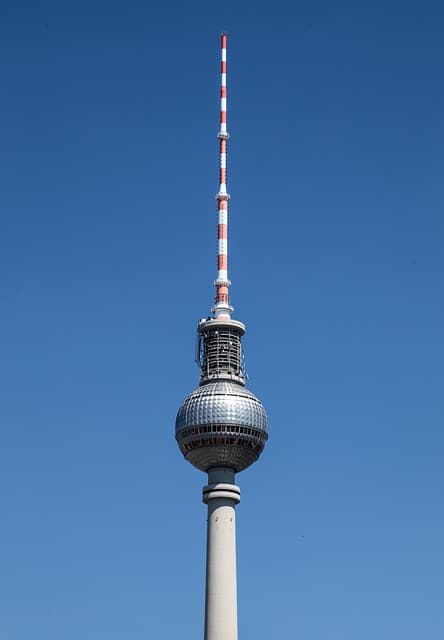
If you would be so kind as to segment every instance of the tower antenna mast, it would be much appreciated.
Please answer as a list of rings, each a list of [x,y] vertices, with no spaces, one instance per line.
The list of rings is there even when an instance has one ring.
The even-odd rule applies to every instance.
[[[228,278],[228,202],[230,197],[227,191],[227,144],[229,137],[227,129],[227,34],[223,33],[221,37],[221,76],[220,99],[220,128],[218,133],[220,162],[219,173],[219,190],[216,196],[218,212],[218,242],[217,275],[215,282],[216,290],[215,305],[212,310],[214,318],[230,318],[233,310],[229,300],[229,287],[231,283]]]

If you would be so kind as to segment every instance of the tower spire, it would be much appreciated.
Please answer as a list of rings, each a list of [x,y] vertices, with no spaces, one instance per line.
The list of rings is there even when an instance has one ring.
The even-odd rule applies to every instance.
[[[216,196],[218,212],[218,247],[216,288],[215,305],[212,310],[214,319],[229,319],[233,310],[229,300],[229,290],[230,282],[228,278],[228,202],[230,197],[227,191],[227,143],[229,136],[227,129],[227,34],[223,33],[221,37],[221,76],[220,99],[220,128],[218,133],[220,162],[219,175],[219,190]]]

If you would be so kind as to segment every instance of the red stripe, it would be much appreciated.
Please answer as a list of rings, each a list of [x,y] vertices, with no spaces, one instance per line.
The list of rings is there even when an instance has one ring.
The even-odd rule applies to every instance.
[[[227,304],[229,300],[228,293],[228,288],[224,285],[218,285],[217,290],[216,301],[219,302],[227,302]]]
[[[226,254],[219,254],[218,257],[218,268],[219,270],[223,269],[226,270],[228,265],[228,258]]]
[[[218,239],[227,239],[228,235],[228,232],[227,225],[223,223],[220,223],[218,226]]]

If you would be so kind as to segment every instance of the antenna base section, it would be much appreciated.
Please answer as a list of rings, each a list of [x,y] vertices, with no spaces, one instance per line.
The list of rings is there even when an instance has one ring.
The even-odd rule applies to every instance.
[[[211,310],[215,320],[221,317],[225,320],[226,319],[231,320],[231,315],[234,311],[234,309],[229,303],[225,302],[220,302],[215,305]]]
[[[244,385],[246,377],[244,369],[244,360],[241,339],[245,332],[245,326],[241,322],[233,320],[228,316],[217,317],[198,322],[198,346],[197,361],[201,369],[200,384],[204,384],[210,381],[225,379]]]

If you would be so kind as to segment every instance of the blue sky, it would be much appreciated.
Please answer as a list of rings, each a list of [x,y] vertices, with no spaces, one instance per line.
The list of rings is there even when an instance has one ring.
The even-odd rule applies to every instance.
[[[0,633],[1,640],[194,639],[203,636],[205,510],[200,493],[206,477],[183,461],[174,441],[174,416],[183,398],[197,385],[198,371],[193,363],[196,320],[210,312],[215,277],[219,34],[229,32],[229,157],[231,292],[237,318],[247,323],[245,346],[251,389],[262,399],[270,418],[270,440],[260,462],[237,477],[243,494],[238,513],[239,622],[241,638],[302,638],[306,640],[441,640],[444,634],[443,473],[443,287],[444,9],[435,2],[350,2],[102,3],[92,2],[8,2],[1,7],[0,196],[0,341],[0,490],[1,494]]]

